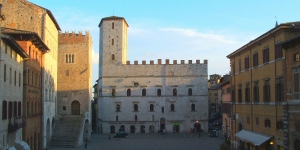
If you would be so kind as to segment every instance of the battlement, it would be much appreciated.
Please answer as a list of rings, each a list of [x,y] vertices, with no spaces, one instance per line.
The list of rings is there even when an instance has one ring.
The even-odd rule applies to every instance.
[[[169,59],[166,59],[165,61],[165,65],[171,65],[186,64],[193,64],[193,61],[192,60],[188,60],[188,63],[185,63],[185,60],[180,60],[178,63],[177,60],[173,60],[173,63],[171,64]],[[151,63],[147,64],[145,60],[142,61],[142,64],[139,64],[138,61],[134,61],[134,64],[132,65],[164,65],[162,63],[162,59],[158,59],[157,62],[157,64],[154,63],[154,60],[150,60],[150,62]],[[205,61],[201,64],[208,64],[208,60],[203,60]],[[131,65],[130,61],[126,61],[126,65]],[[196,63],[194,64],[200,64],[200,60],[196,60]]]
[[[82,34],[82,31],[80,31],[77,33],[74,31],[71,32],[67,31],[63,32],[65,33],[60,32],[58,35],[59,43],[70,43],[75,42],[73,43],[83,42],[87,42],[88,40],[91,41],[90,31],[89,33],[89,31],[85,31],[85,34]]]

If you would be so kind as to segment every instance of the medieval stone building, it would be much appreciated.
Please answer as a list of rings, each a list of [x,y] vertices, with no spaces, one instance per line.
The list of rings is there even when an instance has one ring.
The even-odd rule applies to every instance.
[[[2,13],[5,17],[5,20],[1,21],[1,27],[29,31],[38,35],[41,40],[45,43],[49,50],[38,57],[40,57],[39,63],[42,68],[40,76],[33,76],[32,80],[36,80],[42,78],[40,84],[41,91],[40,92],[41,96],[35,96],[35,99],[27,97],[28,99],[24,100],[23,105],[25,106],[30,105],[30,109],[36,110],[40,111],[31,115],[27,115],[26,109],[22,109],[22,115],[25,115],[25,120],[36,118],[36,122],[28,121],[23,130],[27,134],[23,133],[22,136],[23,140],[27,142],[32,149],[41,149],[46,147],[47,143],[50,139],[52,133],[52,129],[56,112],[57,90],[57,77],[58,33],[61,30],[56,20],[51,11],[43,7],[37,5],[26,0],[0,0],[0,4],[2,4]],[[35,58],[36,54],[31,52],[32,57],[30,59]],[[29,45],[25,51],[27,51],[32,48]],[[42,117],[36,117],[37,113],[40,116]],[[34,102],[33,107],[32,104],[33,100]],[[29,104],[26,102],[30,102]]]
[[[63,118],[63,122],[59,122],[55,128],[54,132],[54,136],[52,140],[52,146],[66,145],[71,142],[66,141],[73,141],[73,143],[68,146],[75,147],[82,145],[83,141],[90,138],[91,128],[91,106],[92,94],[91,75],[92,69],[91,71],[92,62],[91,58],[92,52],[92,39],[88,31],[84,36],[81,31],[78,34],[74,32],[71,33],[68,32],[64,33],[60,33],[58,37],[59,46],[58,51],[58,97],[57,110],[58,114]],[[69,130],[73,130],[70,133]],[[75,122],[78,121],[78,124]]]
[[[168,58],[163,65],[160,58],[156,65],[152,59],[148,64],[143,60],[141,65],[135,60],[133,65],[127,59],[127,32],[128,24],[124,18],[112,16],[102,19],[99,25],[100,31],[100,48],[98,90],[98,129],[103,133],[114,133],[120,131],[126,131],[132,133],[153,133],[165,128],[166,132],[188,132],[193,129],[200,127],[206,132],[208,128],[208,108],[207,59],[202,63],[197,59],[195,64],[190,59],[187,64],[183,59],[178,63],[175,59],[171,65]]]

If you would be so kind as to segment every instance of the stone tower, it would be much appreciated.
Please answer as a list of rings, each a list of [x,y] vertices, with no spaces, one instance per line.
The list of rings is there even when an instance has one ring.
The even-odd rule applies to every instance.
[[[99,59],[99,63],[104,65],[101,65],[103,66],[99,68],[99,74],[103,74],[105,76],[114,75],[112,74],[114,73],[109,71],[111,66],[117,66],[122,64],[126,64],[127,58],[127,44],[128,40],[127,35],[127,31],[128,25],[125,19],[121,17],[112,16],[112,17],[103,18],[99,25],[101,31],[100,34],[100,42],[99,53],[102,54]]]
[[[57,111],[59,115],[86,115],[87,112],[90,117],[90,102],[92,98],[91,93],[91,67],[92,63],[91,59],[92,49],[92,40],[88,31],[84,36],[80,31],[78,34],[74,32],[70,33],[66,32],[67,33],[60,33],[58,37],[59,44],[58,65],[58,98]]]

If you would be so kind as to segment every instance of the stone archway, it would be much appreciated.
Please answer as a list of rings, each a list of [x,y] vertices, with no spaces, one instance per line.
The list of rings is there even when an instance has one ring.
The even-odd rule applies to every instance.
[[[80,105],[79,101],[75,100],[71,103],[71,114],[74,115],[80,115]]]

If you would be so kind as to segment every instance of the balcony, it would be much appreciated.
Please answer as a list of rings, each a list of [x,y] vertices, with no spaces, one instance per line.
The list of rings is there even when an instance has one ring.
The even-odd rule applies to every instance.
[[[25,127],[26,125],[25,117],[21,116],[23,117],[18,117],[10,118],[9,120],[8,131],[10,132],[14,132],[21,128]]]

